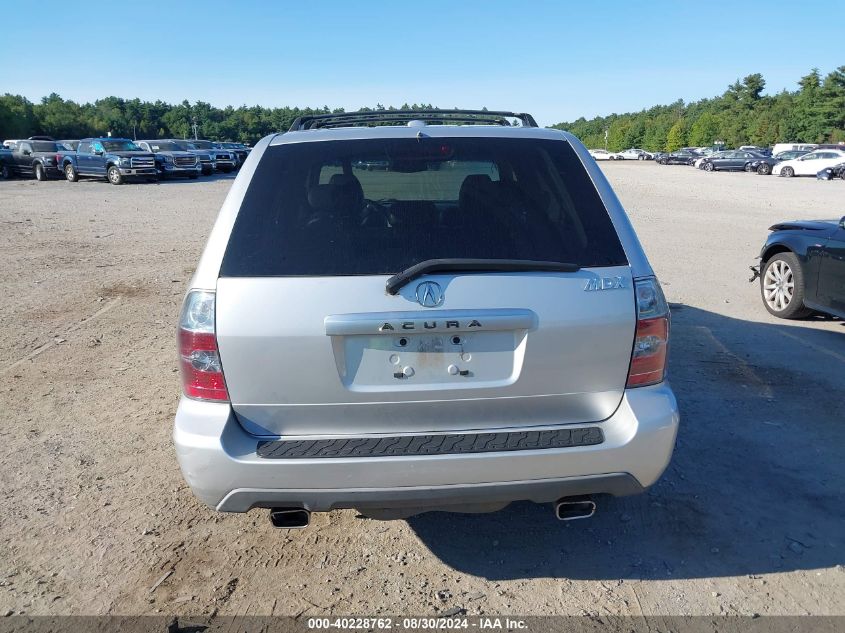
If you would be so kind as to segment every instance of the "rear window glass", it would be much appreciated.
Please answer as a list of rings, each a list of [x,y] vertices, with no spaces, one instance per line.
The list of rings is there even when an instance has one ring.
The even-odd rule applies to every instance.
[[[59,150],[58,146],[56,142],[48,141],[33,141],[32,144],[33,151],[38,152],[54,152]]]
[[[568,142],[551,140],[483,138],[420,139],[377,139],[296,143],[269,147],[257,167],[236,220],[221,267],[221,276],[326,276],[394,274],[422,261],[440,258],[520,259],[574,263],[586,268],[627,264],[624,252],[607,213],[588,174]]]

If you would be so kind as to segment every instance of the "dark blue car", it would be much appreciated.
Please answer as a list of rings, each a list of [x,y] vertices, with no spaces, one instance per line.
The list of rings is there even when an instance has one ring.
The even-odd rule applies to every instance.
[[[816,311],[845,319],[845,216],[838,220],[781,222],[770,227],[771,232],[761,252],[759,268],[753,268],[755,275],[752,281],[759,275],[761,295],[764,305],[769,312],[778,317],[792,319],[806,317]]]
[[[68,181],[75,182],[81,177],[89,177],[104,178],[114,185],[122,184],[128,178],[140,178],[151,180],[157,180],[157,173],[154,154],[140,149],[132,140],[123,138],[100,137],[82,139],[75,152],[63,152],[58,156],[60,167]]]

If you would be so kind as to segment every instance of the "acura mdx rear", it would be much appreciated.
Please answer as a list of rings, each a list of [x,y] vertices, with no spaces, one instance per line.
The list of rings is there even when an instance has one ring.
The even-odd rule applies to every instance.
[[[368,127],[353,125],[310,124],[261,140],[247,159],[221,210],[184,301],[178,335],[183,394],[176,414],[174,438],[182,472],[197,496],[218,511],[244,512],[262,506],[278,527],[304,527],[310,512],[349,507],[379,518],[403,517],[427,510],[492,511],[516,500],[555,502],[559,519],[592,515],[594,495],[639,493],[657,480],[671,459],[679,417],[676,402],[665,376],[670,323],[667,303],[622,207],[595,162],[576,138],[560,131],[524,125],[443,124],[430,118]]]

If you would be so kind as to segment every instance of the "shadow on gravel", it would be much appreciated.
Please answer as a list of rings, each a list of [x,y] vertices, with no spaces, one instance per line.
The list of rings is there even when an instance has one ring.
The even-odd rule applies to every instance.
[[[238,173],[237,170],[229,173],[214,173],[206,176],[202,175],[195,179],[191,180],[190,178],[183,176],[172,176],[164,178],[160,178],[156,183],[149,183],[152,184],[166,185],[175,184],[196,183],[218,181],[231,181],[235,179]]]
[[[489,579],[564,577],[576,579],[659,579],[747,575],[830,567],[845,563],[845,458],[845,336],[838,331],[820,330],[797,324],[758,323],[735,319],[683,305],[674,305],[670,377],[681,407],[682,420],[675,455],[663,478],[647,494],[625,498],[599,497],[597,514],[590,520],[562,523],[555,520],[550,507],[526,503],[513,504],[501,512],[484,515],[431,513],[408,519],[409,525],[436,556],[456,570]]]
[[[214,173],[206,176],[202,175],[193,180],[184,176],[173,176],[161,178],[154,182],[150,182],[143,178],[135,178],[127,179],[124,184],[119,186],[134,185],[143,185],[153,186],[157,184],[196,183],[215,181],[231,181],[235,179],[238,173],[237,170],[229,173]],[[105,178],[99,178],[81,177],[77,183],[69,183],[63,178],[52,178],[46,182],[39,182],[33,179],[17,178],[6,181],[0,180],[0,182],[5,182],[26,181],[35,186],[65,186],[76,187],[90,185],[107,185],[114,188]]]

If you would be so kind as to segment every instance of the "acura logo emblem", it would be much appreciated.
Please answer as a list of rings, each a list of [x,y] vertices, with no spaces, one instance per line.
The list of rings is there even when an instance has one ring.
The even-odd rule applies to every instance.
[[[419,284],[416,289],[416,299],[423,307],[436,307],[441,305],[444,300],[443,292],[439,284],[430,281],[426,281]]]

